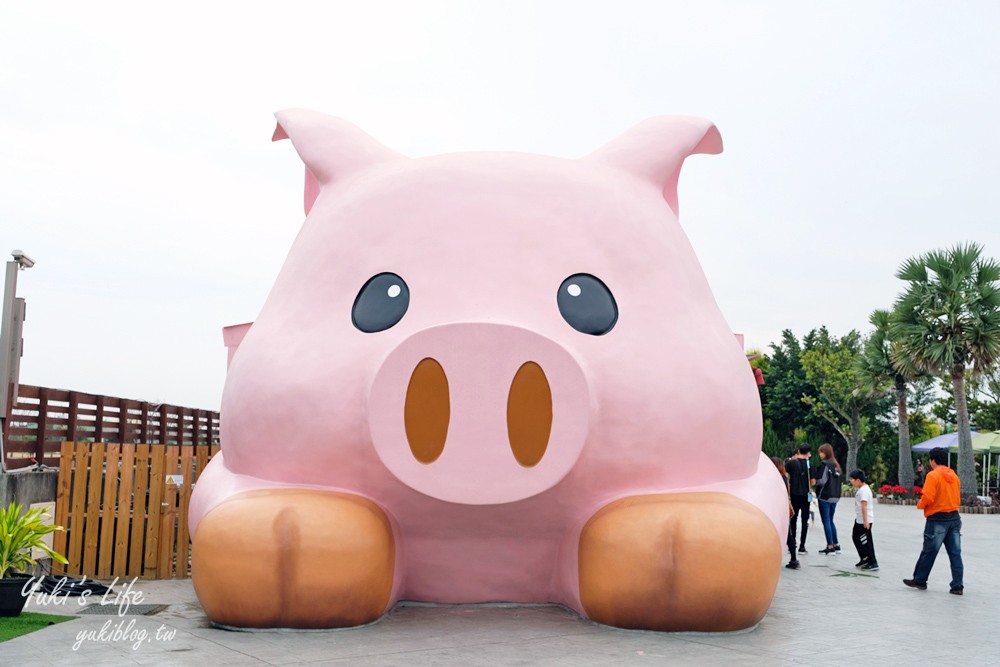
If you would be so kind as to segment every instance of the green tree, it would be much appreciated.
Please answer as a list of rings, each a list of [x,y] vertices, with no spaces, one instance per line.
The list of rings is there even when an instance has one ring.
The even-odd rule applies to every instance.
[[[973,388],[971,394],[975,396],[975,401],[970,397],[969,405],[970,415],[973,422],[981,431],[993,431],[1000,430],[1000,363],[994,363],[991,367],[969,383]]]
[[[859,358],[859,368],[863,391],[871,395],[891,395],[896,401],[898,432],[897,470],[899,484],[911,490],[914,483],[914,474],[907,409],[907,403],[910,383],[920,379],[924,374],[904,355],[892,353],[898,345],[889,338],[890,314],[887,310],[875,310],[868,319],[875,329],[865,342],[863,351]]]
[[[782,459],[787,458],[787,446],[783,445],[772,427],[770,420],[765,420],[764,425],[762,443],[762,451],[769,457],[775,456]]]
[[[816,395],[806,395],[802,399],[816,415],[828,421],[847,444],[847,471],[853,470],[857,464],[857,454],[869,424],[868,411],[877,397],[863,391],[859,368],[862,343],[859,333],[853,330],[839,339],[831,336],[826,328],[822,328],[814,333],[811,347],[802,353],[801,362],[807,378],[816,390]]]
[[[1000,266],[992,259],[982,257],[982,247],[972,243],[945,250],[936,250],[905,260],[895,275],[909,285],[897,300],[891,318],[890,337],[899,343],[897,354],[928,373],[948,375],[952,384],[959,437],[958,471],[963,495],[974,494],[978,491],[971,440],[969,412],[965,387],[967,373],[975,375],[994,363],[1000,355]]]
[[[967,377],[966,388],[967,402],[971,426],[981,431],[991,431],[1000,430],[1000,364],[995,364],[980,376]],[[939,386],[944,395],[936,399],[931,408],[932,414],[946,425],[953,425],[957,423],[956,405],[950,380],[943,380]]]
[[[915,411],[922,412],[924,408],[931,405],[935,398],[935,387],[938,382],[938,378],[923,373],[920,378],[911,383],[912,394],[910,396],[908,402],[908,407]]]
[[[802,351],[798,340],[790,330],[783,330],[781,343],[770,343],[771,353],[760,360],[759,366],[764,374],[765,385],[759,385],[763,413],[765,419],[771,422],[774,431],[780,441],[787,442],[792,440],[794,429],[802,425],[809,411],[801,402],[801,397],[811,389],[801,365],[800,356]]]
[[[811,332],[804,337],[802,345],[791,330],[784,330],[780,343],[771,343],[770,354],[750,363],[761,368],[766,383],[759,386],[762,409],[765,420],[770,421],[778,440],[786,450],[783,455],[787,456],[794,442],[814,442],[835,441],[838,435],[827,422],[814,414],[812,410],[800,400],[803,396],[817,393],[815,388],[807,379],[801,363],[801,354],[815,344],[816,332]],[[796,438],[796,429],[804,429],[808,436]]]
[[[935,399],[931,406],[931,414],[943,424],[945,433],[952,430],[951,426],[957,423],[955,400],[953,394],[953,387],[949,379],[940,380],[938,389],[942,392],[942,395]]]
[[[940,428],[934,423],[922,412],[911,411],[909,414],[909,430],[911,441],[914,444],[921,442],[940,434]]]

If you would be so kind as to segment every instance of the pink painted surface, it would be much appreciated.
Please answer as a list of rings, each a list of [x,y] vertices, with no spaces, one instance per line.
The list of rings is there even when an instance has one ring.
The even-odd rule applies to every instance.
[[[586,380],[577,362],[563,347],[528,330],[503,324],[449,324],[420,331],[393,350],[375,378],[368,403],[370,432],[376,453],[392,474],[408,486],[436,499],[472,505],[494,505],[528,498],[550,488],[566,476],[576,462],[588,434],[590,400]],[[447,371],[451,388],[451,416],[444,453],[429,466],[416,461],[409,447],[401,415],[409,379],[415,367],[425,357],[435,358]],[[525,468],[513,457],[507,435],[506,408],[510,382],[525,361],[536,361],[547,375],[553,395],[554,421],[545,456],[535,467]]]
[[[564,603],[580,611],[576,550],[581,526],[603,505],[618,498],[651,493],[718,491],[746,499],[772,519],[777,541],[787,527],[787,499],[779,476],[760,450],[762,427],[758,393],[741,346],[719,311],[697,259],[676,218],[676,184],[681,163],[690,153],[722,151],[716,128],[700,118],[651,118],[590,156],[575,160],[511,153],[468,153],[409,159],[382,147],[351,124],[310,111],[279,112],[276,138],[289,137],[308,168],[305,222],[257,320],[233,355],[222,400],[222,449],[195,488],[191,506],[192,535],[202,517],[218,504],[246,490],[303,486],[356,493],[380,504],[392,522],[398,543],[394,598],[446,602],[508,601]],[[425,356],[440,361],[452,389],[451,421],[444,451],[436,462],[422,465],[411,457],[403,428],[403,401],[412,369]],[[510,454],[504,418],[510,382],[520,364],[534,360],[546,373],[553,395],[553,433],[542,461],[533,468],[520,467]],[[585,335],[567,325],[556,306],[556,293],[564,279],[579,272],[599,277],[614,294],[620,316],[614,328],[604,336]],[[351,324],[352,306],[362,284],[380,272],[393,272],[407,281],[410,305],[399,324],[378,333],[363,333]]]
[[[227,348],[227,368],[231,365],[233,357],[240,344],[253,323],[245,323],[243,324],[227,326],[223,330],[223,338],[224,344]]]

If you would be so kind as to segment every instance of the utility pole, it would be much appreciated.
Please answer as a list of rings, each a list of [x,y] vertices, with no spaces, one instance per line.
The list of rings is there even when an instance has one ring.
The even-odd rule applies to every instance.
[[[6,263],[6,269],[2,307],[0,314],[0,472],[5,471],[5,458],[4,443],[7,438],[11,413],[17,397],[20,361],[23,349],[22,338],[22,329],[25,316],[25,299],[16,297],[16,288],[18,271],[33,267],[35,261],[18,249],[11,252],[13,260]]]

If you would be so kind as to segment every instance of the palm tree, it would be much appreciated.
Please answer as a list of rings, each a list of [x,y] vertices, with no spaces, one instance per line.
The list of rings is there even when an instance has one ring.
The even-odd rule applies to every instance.
[[[859,362],[863,391],[876,395],[891,393],[896,400],[898,424],[898,466],[899,484],[911,490],[915,480],[910,442],[907,403],[909,384],[925,376],[909,358],[895,351],[900,345],[889,338],[890,312],[885,310],[875,310],[868,320],[874,327],[874,331],[866,341]]]
[[[959,437],[958,471],[963,495],[975,494],[977,490],[965,381],[967,372],[977,375],[1000,357],[1000,267],[994,259],[982,257],[982,246],[971,243],[946,250],[937,250],[906,260],[895,275],[909,285],[897,300],[890,318],[889,338],[899,343],[892,355],[901,363],[911,362],[925,372],[950,376],[956,407]]]

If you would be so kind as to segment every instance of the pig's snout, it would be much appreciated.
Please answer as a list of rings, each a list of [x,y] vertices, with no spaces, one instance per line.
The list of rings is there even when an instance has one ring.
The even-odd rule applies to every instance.
[[[537,465],[545,454],[552,426],[552,401],[551,390],[543,370],[537,363],[529,361],[520,367],[511,384],[507,404],[507,435],[513,455],[521,466],[530,467]]]
[[[468,504],[493,504],[510,502],[538,494],[559,482],[571,470],[584,444],[588,429],[590,400],[583,372],[570,354],[557,343],[530,331],[506,325],[454,324],[421,331],[402,343],[386,358],[373,383],[368,409],[373,443],[381,459],[397,478],[420,492],[447,501]]]
[[[425,358],[418,363],[412,374],[407,388],[404,411],[405,432],[410,449],[417,461],[427,465],[440,458],[445,446],[450,418],[450,399],[447,375],[440,363],[432,358]],[[506,406],[507,437],[514,457],[523,467],[533,467],[540,462],[547,448],[552,426],[552,396],[550,386],[543,370],[536,362],[528,361],[519,368],[511,383]]]
[[[418,363],[411,376],[406,393],[404,412],[404,419],[406,438],[413,456],[422,464],[431,464],[439,458],[445,446],[450,418],[450,397],[447,376],[441,365],[433,358],[426,358]]]

